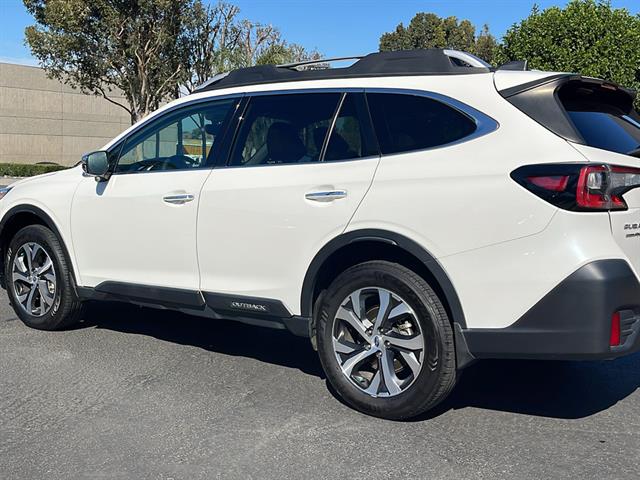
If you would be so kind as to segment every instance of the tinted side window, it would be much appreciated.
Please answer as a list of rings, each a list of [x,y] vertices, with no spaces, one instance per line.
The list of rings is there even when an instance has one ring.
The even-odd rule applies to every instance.
[[[327,145],[324,161],[332,161],[361,158],[378,154],[376,145],[370,131],[370,123],[363,94],[348,93],[343,102]]]
[[[375,130],[382,153],[387,154],[430,148],[446,144],[460,139],[474,132],[476,128],[475,122],[464,114],[453,108],[441,102],[426,97],[406,94],[368,93],[367,97]]]
[[[272,164],[285,164],[311,162],[319,160],[325,137],[337,107],[340,97],[340,93],[305,93],[299,94],[264,95],[252,97],[243,116],[244,120],[239,130],[231,158],[230,164],[237,166],[250,166]]]
[[[186,108],[179,111],[167,114],[133,135],[125,141],[116,169],[116,173],[138,172],[164,170],[182,170],[205,166],[208,157],[221,129],[237,100],[227,99]]]

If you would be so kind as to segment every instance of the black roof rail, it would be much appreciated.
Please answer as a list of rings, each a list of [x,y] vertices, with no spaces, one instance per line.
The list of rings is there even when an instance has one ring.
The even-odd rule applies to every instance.
[[[425,49],[371,53],[362,57],[342,57],[330,59],[321,59],[282,65],[262,65],[240,69],[217,75],[196,89],[193,93],[233,87],[296,81],[347,78],[420,75],[456,75],[486,73],[491,71],[490,65],[469,53],[448,49]],[[310,69],[296,69],[301,66],[326,63],[327,62],[357,59],[352,65],[342,68]]]
[[[309,60],[292,63],[275,65],[280,68],[288,68],[295,69],[298,67],[303,66],[323,64],[327,64],[333,62],[349,60],[358,60],[363,59],[364,55],[354,56],[338,57]]]

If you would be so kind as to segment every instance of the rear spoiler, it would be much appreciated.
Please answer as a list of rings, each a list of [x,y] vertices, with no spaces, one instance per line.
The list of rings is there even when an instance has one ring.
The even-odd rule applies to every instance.
[[[600,79],[573,74],[557,74],[497,91],[500,95],[526,114],[556,134],[572,142],[584,144],[584,139],[574,125],[566,111],[567,104],[574,108],[581,102],[603,104],[620,110],[639,121],[640,119],[633,106],[637,91],[622,87],[615,83]]]
[[[567,73],[563,73],[549,76],[519,85],[498,91],[505,98],[545,85],[552,84],[558,88],[563,85],[571,81],[579,81],[590,85],[599,86],[611,90],[618,90],[624,92],[631,97],[632,102],[638,93],[635,90],[620,86],[614,82],[606,81],[602,79]],[[519,70],[515,68],[504,68],[510,64],[505,64],[496,70]]]

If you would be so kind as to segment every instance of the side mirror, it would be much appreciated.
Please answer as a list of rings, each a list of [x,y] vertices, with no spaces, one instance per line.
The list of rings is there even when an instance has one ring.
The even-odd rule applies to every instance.
[[[101,179],[106,180],[108,179],[109,167],[107,152],[103,151],[97,151],[83,155],[82,160],[83,169],[87,175],[96,177],[97,181]]]

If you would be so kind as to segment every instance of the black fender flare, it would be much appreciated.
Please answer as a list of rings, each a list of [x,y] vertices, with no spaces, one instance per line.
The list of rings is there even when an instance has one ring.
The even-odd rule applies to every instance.
[[[21,204],[13,207],[7,211],[0,222],[0,242],[8,241],[10,239],[4,239],[4,231],[8,222],[16,215],[22,213],[29,213],[39,218],[58,238],[69,263],[69,267],[72,278],[72,283],[75,289],[78,284],[72,259],[68,248],[57,226],[51,217],[44,211],[40,208],[36,206],[28,204]],[[0,276],[3,276],[5,259],[4,257],[6,252],[2,251],[0,261]]]
[[[437,282],[442,291],[449,306],[452,317],[451,321],[460,325],[462,329],[466,328],[466,322],[463,310],[457,293],[451,281],[443,268],[433,255],[414,241],[398,233],[376,229],[361,229],[342,234],[327,243],[316,255],[310,264],[304,279],[301,296],[301,315],[311,318],[313,314],[313,297],[317,276],[324,262],[334,253],[346,245],[362,241],[374,241],[388,244],[398,247],[416,258],[422,263]]]

